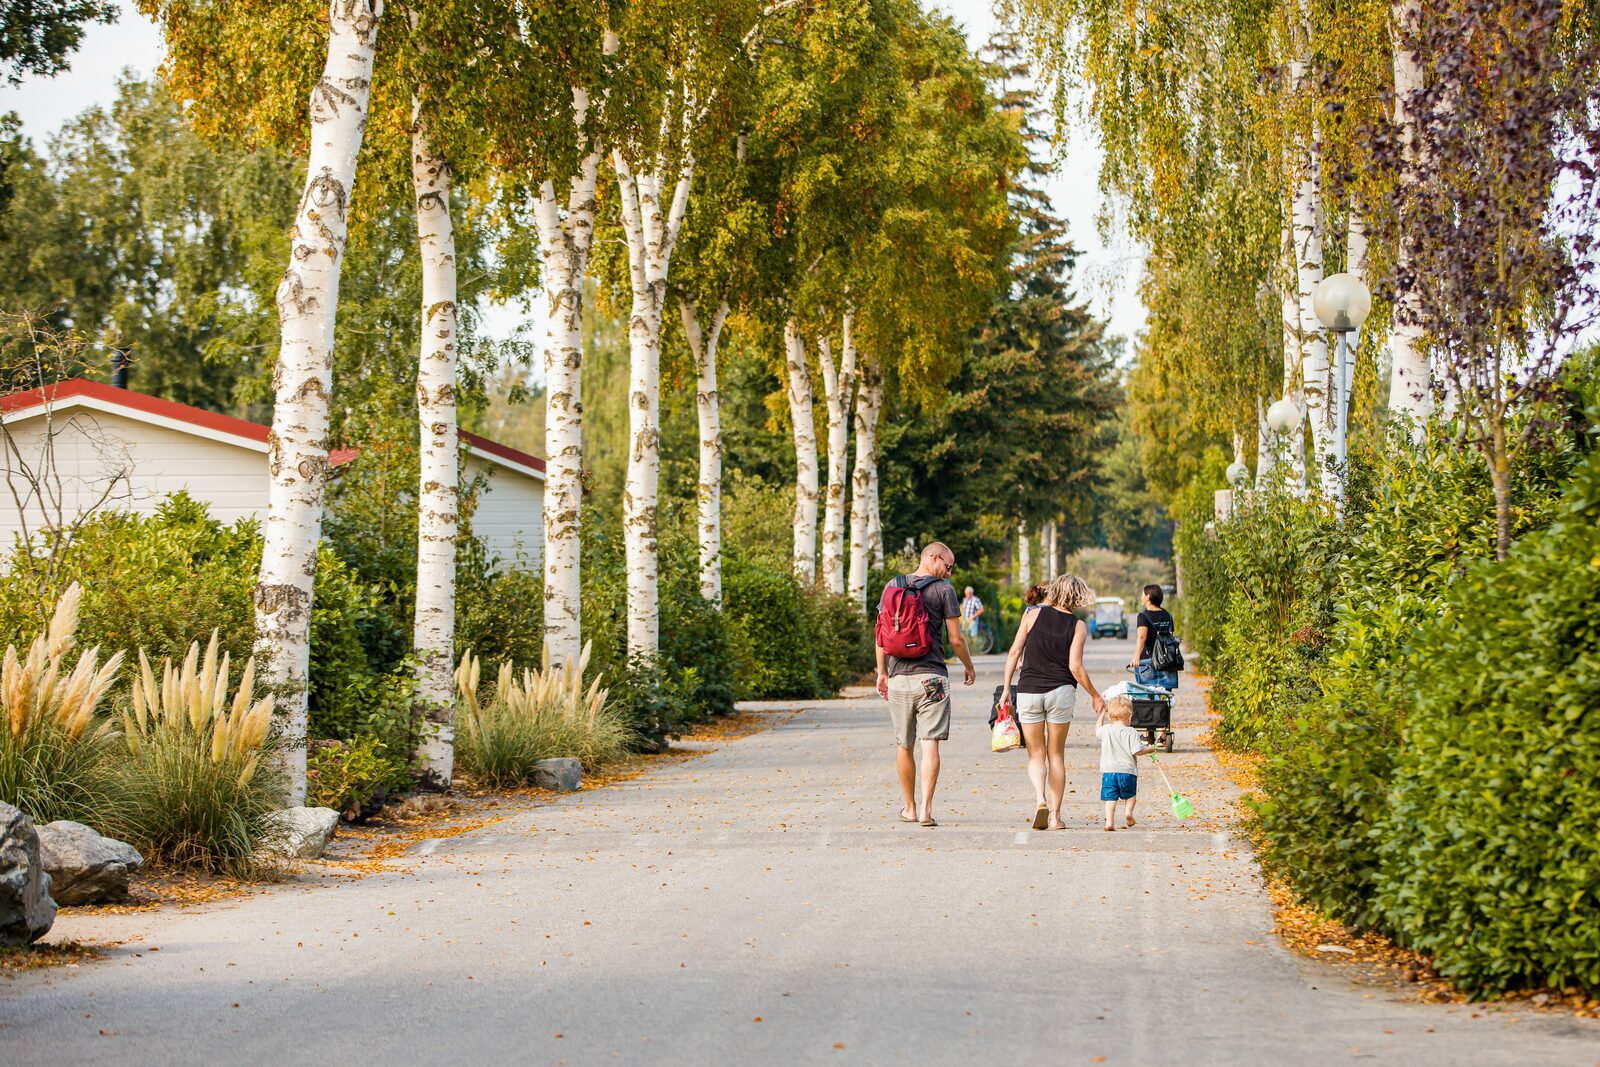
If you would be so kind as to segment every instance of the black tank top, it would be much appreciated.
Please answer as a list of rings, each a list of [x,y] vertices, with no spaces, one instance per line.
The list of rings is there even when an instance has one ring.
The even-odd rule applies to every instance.
[[[1019,674],[1016,689],[1018,693],[1047,693],[1063,685],[1077,685],[1070,669],[1070,653],[1074,636],[1079,620],[1073,615],[1046,605],[1039,608],[1025,645],[1023,665]]]

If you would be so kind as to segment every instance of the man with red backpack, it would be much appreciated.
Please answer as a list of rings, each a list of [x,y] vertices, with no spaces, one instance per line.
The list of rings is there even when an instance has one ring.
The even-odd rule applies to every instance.
[[[889,703],[896,744],[896,767],[904,803],[899,815],[901,822],[918,822],[925,827],[936,826],[931,807],[940,767],[939,742],[949,738],[951,705],[944,639],[964,665],[966,686],[975,683],[975,672],[960,626],[960,605],[948,578],[956,564],[952,551],[937,541],[923,548],[917,571],[891,580],[882,593],[875,631],[878,691]],[[922,799],[920,819],[915,795],[916,767],[913,746],[920,741],[922,752]]]

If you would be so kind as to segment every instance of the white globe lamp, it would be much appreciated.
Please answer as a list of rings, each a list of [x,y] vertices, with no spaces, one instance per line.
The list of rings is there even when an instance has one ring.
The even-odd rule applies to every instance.
[[[1313,306],[1316,315],[1325,328],[1340,333],[1358,331],[1370,313],[1372,302],[1370,291],[1360,278],[1350,273],[1339,273],[1326,278],[1318,285],[1313,295]]]
[[[1301,412],[1298,406],[1293,401],[1286,397],[1274,402],[1268,409],[1266,415],[1268,426],[1276,433],[1282,434],[1290,431],[1301,419]]]
[[[1250,478],[1250,471],[1248,466],[1241,460],[1237,460],[1226,469],[1225,475],[1230,485],[1237,488],[1247,483]]]

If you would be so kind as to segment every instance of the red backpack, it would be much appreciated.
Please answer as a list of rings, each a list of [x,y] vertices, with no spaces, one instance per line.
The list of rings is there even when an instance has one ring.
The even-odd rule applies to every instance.
[[[875,627],[875,643],[890,655],[900,659],[918,659],[928,654],[932,646],[932,623],[928,612],[920,596],[920,589],[931,583],[926,581],[922,587],[912,587],[907,577],[902,575],[883,591]]]

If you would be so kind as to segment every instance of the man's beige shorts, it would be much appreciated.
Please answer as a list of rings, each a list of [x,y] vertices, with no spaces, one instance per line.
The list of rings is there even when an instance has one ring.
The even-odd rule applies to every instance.
[[[928,673],[893,676],[888,679],[888,699],[896,744],[904,748],[913,748],[916,740],[947,740],[949,736],[951,709],[949,680],[944,676]],[[931,683],[937,683],[937,696],[930,692]]]

